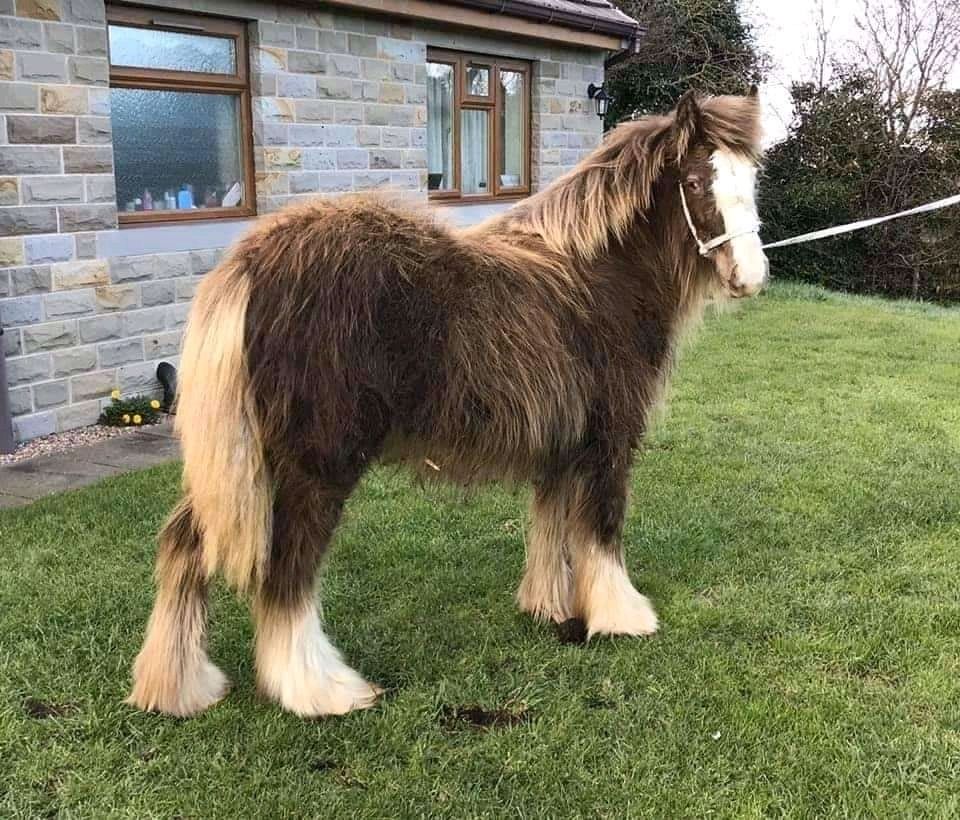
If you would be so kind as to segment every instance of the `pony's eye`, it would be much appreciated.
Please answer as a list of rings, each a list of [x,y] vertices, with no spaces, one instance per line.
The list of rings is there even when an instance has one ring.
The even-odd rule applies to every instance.
[[[701,192],[701,184],[699,179],[695,177],[690,177],[686,180],[687,186],[691,193],[698,194]]]

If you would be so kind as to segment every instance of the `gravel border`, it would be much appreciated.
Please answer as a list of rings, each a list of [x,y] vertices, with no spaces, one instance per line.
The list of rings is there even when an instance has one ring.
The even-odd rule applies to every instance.
[[[0,466],[8,465],[39,456],[64,453],[79,447],[107,439],[130,434],[140,430],[147,429],[151,426],[140,426],[118,427],[97,424],[91,426],[74,429],[37,438],[18,445],[12,454],[0,455]]]

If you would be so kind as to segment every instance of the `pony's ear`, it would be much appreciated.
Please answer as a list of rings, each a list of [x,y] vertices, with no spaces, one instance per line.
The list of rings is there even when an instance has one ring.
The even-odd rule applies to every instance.
[[[683,160],[690,146],[702,130],[702,114],[697,93],[691,90],[686,92],[681,98],[676,108],[673,134],[676,150],[676,158],[678,163]]]

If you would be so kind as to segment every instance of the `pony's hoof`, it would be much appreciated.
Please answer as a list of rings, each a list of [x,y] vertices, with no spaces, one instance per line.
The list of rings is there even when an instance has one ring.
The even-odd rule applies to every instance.
[[[519,609],[527,614],[540,624],[553,624],[558,627],[570,620],[572,616],[568,609],[564,607],[550,604],[536,604],[518,600]]]
[[[614,635],[645,636],[654,634],[658,628],[658,618],[648,599],[634,589],[630,588],[619,597],[609,601],[592,613],[587,620],[587,636],[588,640],[596,635]]]
[[[525,577],[517,592],[516,597],[517,604],[520,610],[528,614],[540,623],[546,623],[563,624],[572,617],[571,605],[572,593],[567,584],[547,585],[538,584]]]
[[[328,716],[344,715],[352,711],[367,709],[375,706],[385,692],[383,688],[369,682],[345,665],[336,675],[324,676],[304,684],[301,688],[285,688],[278,701],[282,708],[304,718],[316,718]]]
[[[180,678],[174,677],[167,665],[149,667],[138,659],[134,672],[134,686],[125,703],[147,712],[156,712],[177,717],[189,717],[199,714],[221,700],[229,689],[229,681],[220,669],[208,660],[202,660],[192,669],[186,670]]]
[[[556,632],[559,642],[565,644],[583,644],[587,642],[587,630],[586,625],[582,619],[578,618],[571,618],[556,625]]]

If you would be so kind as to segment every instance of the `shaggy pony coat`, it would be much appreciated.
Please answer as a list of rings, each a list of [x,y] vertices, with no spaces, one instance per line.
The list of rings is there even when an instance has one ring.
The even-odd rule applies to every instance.
[[[371,704],[379,693],[344,664],[321,630],[313,599],[314,577],[348,496],[374,460],[403,460],[440,478],[463,482],[503,478],[533,482],[534,492],[527,570],[517,598],[522,608],[545,620],[583,619],[588,633],[645,634],[656,629],[656,616],[626,576],[620,539],[632,456],[664,387],[682,327],[729,284],[732,265],[722,248],[711,260],[700,257],[681,212],[677,185],[691,173],[711,178],[710,154],[720,148],[754,160],[758,152],[759,116],[755,97],[685,98],[677,113],[622,124],[580,165],[545,190],[499,216],[466,230],[453,230],[431,216],[366,196],[311,200],[260,220],[198,288],[184,344],[177,424],[184,447],[184,497],[160,536],[157,600],[136,670],[131,703],[178,715],[192,714],[221,698],[227,683],[205,654],[205,604],[207,581],[217,572],[252,599],[257,626],[257,664],[261,690],[299,714],[329,714]],[[690,203],[695,223],[705,236],[723,233],[723,222],[708,195]]]

